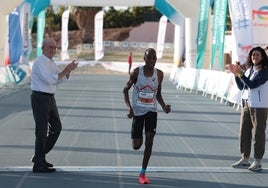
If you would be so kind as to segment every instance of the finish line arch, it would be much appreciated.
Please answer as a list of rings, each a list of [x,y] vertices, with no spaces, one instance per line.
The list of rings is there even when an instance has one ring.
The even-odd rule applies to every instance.
[[[84,6],[138,6],[154,6],[164,15],[175,25],[174,50],[174,64],[177,66],[183,54],[183,51],[185,51],[186,61],[186,67],[195,67],[196,55],[196,44],[195,42],[197,34],[198,16],[199,4],[199,0],[191,0],[193,1],[185,0],[131,0],[126,1],[124,0],[115,0],[111,1],[101,0],[90,0],[92,1],[84,0],[50,0],[50,5],[61,5]]]
[[[57,6],[61,5],[84,6],[144,6],[154,6],[164,15],[175,25],[174,50],[174,64],[178,64],[182,55],[182,53],[185,49],[186,61],[186,67],[195,67],[196,55],[196,46],[195,41],[197,34],[197,25],[199,4],[199,0],[194,0],[190,1],[186,0],[130,0],[115,0],[111,1],[101,0],[41,0],[15,0],[13,1],[5,2],[5,6],[0,7],[0,15],[6,15],[13,9],[17,7],[21,3],[26,2],[31,4],[31,12],[33,16],[35,16],[49,5],[53,5]],[[4,60],[4,51],[5,47],[0,49],[0,59]],[[3,38],[0,41],[0,46],[4,46],[5,42]],[[2,16],[0,22],[4,23],[5,18]]]

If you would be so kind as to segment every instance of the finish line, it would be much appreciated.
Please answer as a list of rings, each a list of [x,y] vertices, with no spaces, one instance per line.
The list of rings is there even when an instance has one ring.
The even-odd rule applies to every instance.
[[[249,170],[245,169],[237,169],[230,167],[148,167],[146,171],[149,172],[166,172],[197,173],[229,173],[227,172],[234,173],[241,173],[250,172]],[[141,167],[131,166],[126,167],[108,166],[55,166],[57,172],[136,172],[140,171]],[[9,166],[7,167],[0,167],[0,172],[23,172],[32,171],[32,167],[30,166]]]

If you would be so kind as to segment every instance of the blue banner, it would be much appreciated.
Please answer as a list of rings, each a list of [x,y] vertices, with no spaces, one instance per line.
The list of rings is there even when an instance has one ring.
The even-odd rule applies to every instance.
[[[183,17],[165,0],[155,0],[155,5],[154,5],[157,10],[167,17],[169,21],[170,21],[174,24],[180,25],[182,21]]]
[[[32,16],[36,16],[42,11],[47,8],[50,4],[50,0],[25,0],[25,2],[27,2],[31,4],[31,14]]]
[[[9,22],[9,48],[10,64],[15,64],[19,62],[22,50],[22,38],[21,34],[20,19],[19,10],[17,7],[13,12],[9,14],[8,20]]]

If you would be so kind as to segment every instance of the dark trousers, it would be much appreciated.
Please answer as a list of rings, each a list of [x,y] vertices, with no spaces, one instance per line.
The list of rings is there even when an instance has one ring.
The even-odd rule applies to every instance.
[[[33,92],[31,96],[31,103],[32,107],[33,115],[35,122],[35,163],[40,163],[44,161],[45,160],[45,156],[54,146],[60,134],[62,127],[55,99],[53,95],[38,93],[40,92]]]
[[[250,157],[251,148],[252,140],[252,136],[254,139],[254,158],[257,159],[262,159],[265,151],[265,144],[266,134],[265,132],[266,128],[267,112],[267,108],[251,108],[246,105],[244,105],[244,106],[241,113],[240,128],[240,151],[243,157],[248,158]],[[252,134],[252,129],[254,133]]]

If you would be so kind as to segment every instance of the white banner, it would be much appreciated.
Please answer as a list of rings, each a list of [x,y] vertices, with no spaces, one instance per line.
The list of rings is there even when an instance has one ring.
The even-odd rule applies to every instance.
[[[236,43],[236,48],[238,59],[241,64],[244,64],[248,55],[249,51],[252,47],[253,43],[252,32],[252,22],[251,11],[252,9],[251,0],[229,0],[229,9],[232,22],[232,25],[235,39]]]
[[[160,19],[159,24],[158,34],[157,43],[157,57],[158,59],[162,58],[164,49],[165,41],[166,29],[167,21],[167,17],[163,15]]]
[[[95,61],[99,60],[104,56],[103,47],[103,11],[99,11],[95,16],[94,26],[95,42]]]
[[[29,24],[31,19],[31,15],[30,11],[31,9],[30,4],[25,2],[25,4],[24,2],[20,8],[20,19],[21,25],[22,43],[22,50],[21,59],[21,63],[26,64],[28,63],[29,56],[32,49],[30,38],[30,33],[29,28],[30,28]]]
[[[3,35],[5,43],[4,48],[4,65],[8,65],[10,64],[10,60],[9,47],[10,49],[9,42],[9,26],[8,21],[9,15],[7,15],[6,17],[5,15],[6,23],[5,27],[3,27],[4,34]],[[5,32],[4,30],[5,28]]]
[[[65,10],[62,15],[62,25],[61,32],[62,30],[61,35],[61,60],[65,60],[69,59],[68,48],[69,43],[68,36],[68,28],[69,16],[69,12],[70,14],[69,10]]]
[[[8,30],[7,23],[7,16],[2,14],[0,14],[0,26],[1,30],[0,41],[0,66],[4,65],[4,62],[7,51],[7,39],[8,33],[7,35]]]
[[[252,33],[253,39],[253,46],[259,46],[264,47],[268,46],[268,37],[267,33],[268,25],[268,1],[266,0],[256,0],[252,1],[252,11],[251,16],[252,14],[252,19],[253,35]]]

